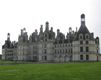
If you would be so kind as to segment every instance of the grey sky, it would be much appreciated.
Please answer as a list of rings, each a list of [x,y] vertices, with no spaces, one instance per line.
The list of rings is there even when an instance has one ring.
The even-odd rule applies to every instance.
[[[38,32],[41,24],[43,24],[44,25],[46,21],[49,21],[50,25],[50,27],[52,26],[55,32],[59,28],[61,32],[62,32],[66,35],[67,31],[68,33],[68,28],[71,27],[72,27],[75,31],[77,26],[79,30],[80,24],[80,16],[83,12],[86,16],[86,25],[90,31],[95,33],[95,36],[97,36],[101,37],[101,21],[100,23],[101,19],[101,9],[100,4],[101,6],[101,0],[0,0],[0,53],[1,51],[1,47],[4,43],[6,38],[7,38],[7,33],[9,32],[11,35],[11,40],[18,40],[18,36],[20,33],[20,28],[21,30],[24,26],[25,27],[29,35],[36,29],[38,29]]]

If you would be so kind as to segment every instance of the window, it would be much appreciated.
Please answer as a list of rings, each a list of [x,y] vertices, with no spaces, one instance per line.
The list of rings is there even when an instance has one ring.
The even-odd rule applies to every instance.
[[[37,61],[37,56],[33,56],[33,60],[36,61]]]
[[[99,53],[99,50],[97,48],[97,53]]]
[[[80,36],[80,39],[82,39],[82,36]]]
[[[87,33],[85,36],[85,39],[89,39],[89,35]]]
[[[83,39],[83,35],[81,33],[79,36],[79,39]]]
[[[80,52],[83,52],[83,47],[80,47]]]
[[[72,54],[72,50],[71,48],[71,52]]]
[[[69,52],[70,54],[70,50],[69,48]]]
[[[89,47],[86,47],[86,52],[89,52]]]
[[[47,60],[47,56],[44,56],[44,59]]]
[[[88,35],[87,34],[86,39],[88,39]]]
[[[44,40],[47,41],[47,39]]]
[[[80,55],[80,60],[83,60],[83,55]]]
[[[80,41],[80,44],[83,44],[83,41]]]
[[[45,34],[45,37],[47,37],[47,34]]]
[[[86,44],[89,44],[89,41],[86,41]]]
[[[47,52],[47,50],[45,48],[44,51],[45,55]]]
[[[89,60],[89,55],[86,55],[86,60]]]

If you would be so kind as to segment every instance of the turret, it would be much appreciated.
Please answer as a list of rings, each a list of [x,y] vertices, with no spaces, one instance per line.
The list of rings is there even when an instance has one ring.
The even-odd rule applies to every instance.
[[[85,14],[81,14],[81,25],[84,26],[85,26]]]

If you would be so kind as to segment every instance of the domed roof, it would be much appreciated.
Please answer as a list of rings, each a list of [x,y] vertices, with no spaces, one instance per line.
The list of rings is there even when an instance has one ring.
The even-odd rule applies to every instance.
[[[81,18],[85,18],[85,14],[81,14]]]

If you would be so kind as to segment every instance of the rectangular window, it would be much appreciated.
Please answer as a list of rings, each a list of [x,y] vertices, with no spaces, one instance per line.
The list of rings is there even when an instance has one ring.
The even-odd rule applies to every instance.
[[[71,52],[72,54],[72,50],[71,48]]]
[[[44,56],[44,60],[47,60],[47,56]]]
[[[83,60],[83,55],[80,55],[80,60]]]
[[[83,41],[80,41],[80,44],[83,44]]]
[[[89,44],[88,40],[87,42],[86,40],[86,44]]]
[[[47,50],[45,48],[44,51],[45,55],[47,52]]]
[[[86,52],[89,52],[89,47],[86,47]]]
[[[86,60],[89,60],[89,55],[86,55]]]
[[[99,53],[98,49],[97,48],[97,53]]]
[[[83,52],[83,47],[80,47],[80,52]]]

